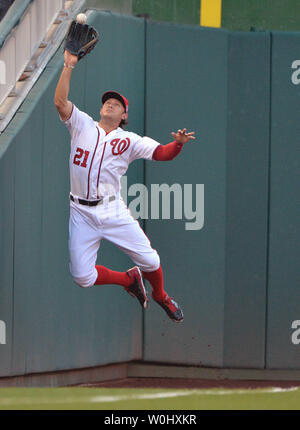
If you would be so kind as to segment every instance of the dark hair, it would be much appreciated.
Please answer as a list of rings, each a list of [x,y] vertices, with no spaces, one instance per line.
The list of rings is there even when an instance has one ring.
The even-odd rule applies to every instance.
[[[119,123],[119,127],[124,128],[127,124],[128,126],[128,121],[126,120],[121,120],[120,125]]]

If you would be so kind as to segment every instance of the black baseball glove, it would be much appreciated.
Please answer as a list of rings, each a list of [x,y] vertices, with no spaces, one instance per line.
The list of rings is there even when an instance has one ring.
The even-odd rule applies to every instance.
[[[91,52],[91,51],[99,40],[99,35],[95,28],[86,24],[81,24],[73,20],[69,28],[68,32],[66,36],[64,49],[68,51],[72,54],[78,56],[78,61],[86,55]]]

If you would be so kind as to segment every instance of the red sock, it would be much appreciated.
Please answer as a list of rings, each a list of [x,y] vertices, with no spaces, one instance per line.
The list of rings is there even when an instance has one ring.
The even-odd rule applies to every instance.
[[[128,287],[132,282],[132,280],[127,274],[127,272],[121,272],[113,271],[109,269],[104,266],[99,265],[95,265],[96,269],[98,273],[98,276],[96,280],[95,285],[104,285],[115,284],[120,285],[124,287]]]
[[[161,265],[156,271],[150,272],[142,272],[144,278],[149,281],[152,287],[152,297],[157,300],[161,301],[165,298],[167,294],[164,289],[163,282],[163,275]]]

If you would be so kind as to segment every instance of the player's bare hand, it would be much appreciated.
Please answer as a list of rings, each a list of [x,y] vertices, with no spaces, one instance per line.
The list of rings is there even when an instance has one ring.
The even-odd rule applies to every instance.
[[[182,129],[184,130],[179,129],[177,132],[178,133],[173,132],[171,133],[177,143],[182,144],[184,144],[191,140],[194,140],[195,138],[194,134],[196,133],[194,132],[190,132],[188,133],[186,128]]]
[[[78,58],[77,56],[70,53],[69,51],[65,50],[64,53],[64,60],[65,64],[69,65],[74,67],[77,63],[78,62]]]

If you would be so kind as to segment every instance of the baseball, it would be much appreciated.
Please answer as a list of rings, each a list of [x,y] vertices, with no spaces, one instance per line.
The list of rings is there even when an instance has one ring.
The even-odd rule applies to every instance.
[[[77,15],[76,20],[77,22],[81,24],[85,24],[87,20],[87,16],[83,13],[81,13]]]

